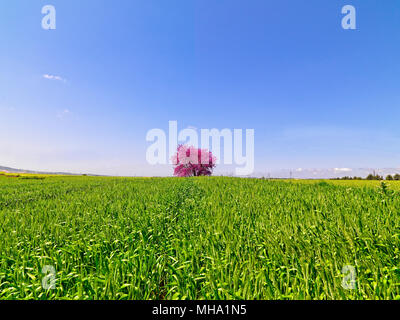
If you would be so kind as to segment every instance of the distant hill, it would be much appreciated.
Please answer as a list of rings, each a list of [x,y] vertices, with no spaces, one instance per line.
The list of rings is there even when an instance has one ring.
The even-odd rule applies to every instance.
[[[82,175],[80,174],[69,173],[61,172],[50,172],[34,171],[30,170],[18,169],[7,167],[0,166],[0,172],[15,173],[22,173],[37,174],[41,174],[60,175]]]
[[[289,178],[302,179],[325,179],[340,178],[346,176],[354,177],[355,176],[364,178],[371,174],[378,174],[384,177],[388,175],[400,174],[400,168],[314,168],[316,169],[308,168],[299,168],[295,169],[272,170],[269,172],[256,172],[251,176],[258,177],[262,177],[269,178],[267,177],[285,179]]]
[[[400,174],[400,168],[346,168],[327,168],[323,169],[298,168],[296,169],[289,169],[273,170],[268,172],[264,171],[257,171],[248,177],[257,178],[268,178],[287,179],[291,178],[298,179],[325,179],[340,178],[346,176],[354,177],[355,176],[365,178],[369,174],[379,174],[385,178],[388,175]],[[56,172],[49,172],[18,169],[8,167],[0,166],[0,172],[3,172],[21,174],[25,173],[32,174],[64,175],[79,176],[79,175],[96,176],[108,176],[106,175],[102,175],[78,173]],[[223,176],[233,176],[233,173],[226,172],[219,175]]]

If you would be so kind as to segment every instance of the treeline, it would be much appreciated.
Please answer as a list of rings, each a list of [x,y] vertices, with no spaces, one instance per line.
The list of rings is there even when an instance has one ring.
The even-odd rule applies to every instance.
[[[332,179],[335,180],[386,180],[391,181],[396,180],[400,180],[400,174],[391,175],[387,175],[385,179],[384,177],[383,176],[376,174],[369,174],[365,179],[361,177],[355,177],[357,176],[352,177],[348,176]]]

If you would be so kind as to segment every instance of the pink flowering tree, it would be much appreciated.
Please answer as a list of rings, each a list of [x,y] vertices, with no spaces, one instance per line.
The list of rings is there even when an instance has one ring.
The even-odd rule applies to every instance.
[[[216,157],[209,151],[205,149],[198,149],[192,146],[179,145],[176,153],[172,158],[173,163],[175,167],[174,170],[174,175],[178,177],[203,176],[210,176],[212,172],[216,165]]]

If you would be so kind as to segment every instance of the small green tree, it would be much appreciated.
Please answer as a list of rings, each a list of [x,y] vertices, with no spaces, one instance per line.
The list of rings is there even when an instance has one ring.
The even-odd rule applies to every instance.
[[[391,175],[387,175],[386,180],[390,181],[394,180],[393,176]]]
[[[400,174],[395,174],[394,176],[394,180],[400,180]]]

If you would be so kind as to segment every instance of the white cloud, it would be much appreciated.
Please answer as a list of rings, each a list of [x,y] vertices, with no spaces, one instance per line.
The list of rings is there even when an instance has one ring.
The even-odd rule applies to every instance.
[[[61,119],[65,117],[71,113],[69,109],[64,109],[64,110],[60,112],[57,114],[57,118]]]
[[[352,169],[348,168],[334,168],[334,171],[337,172],[349,172],[353,171]]]
[[[44,74],[43,77],[44,78],[50,80],[54,80],[59,81],[66,82],[66,79],[65,79],[60,76],[48,74]]]

